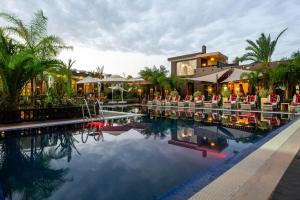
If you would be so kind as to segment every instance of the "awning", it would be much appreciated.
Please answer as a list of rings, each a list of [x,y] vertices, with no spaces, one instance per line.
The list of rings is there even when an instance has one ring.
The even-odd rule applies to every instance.
[[[92,76],[87,76],[87,77],[77,82],[77,84],[90,83],[99,83],[100,81],[100,79],[91,77]]]
[[[223,76],[228,70],[229,70],[231,69],[227,69],[214,73],[207,75],[194,78],[187,78],[185,79],[196,81],[201,81],[206,82],[217,83],[219,78]]]
[[[241,74],[245,73],[249,73],[252,71],[248,70],[244,70],[236,68],[233,68],[233,72],[223,81],[221,82],[223,83],[237,81],[241,80]]]

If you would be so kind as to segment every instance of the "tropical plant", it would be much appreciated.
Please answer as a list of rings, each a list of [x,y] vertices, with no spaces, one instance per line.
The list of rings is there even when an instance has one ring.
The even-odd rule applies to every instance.
[[[259,82],[259,79],[262,73],[258,70],[254,71],[252,71],[248,73],[242,73],[240,77],[241,80],[248,80],[249,85],[249,89],[250,93],[255,94],[256,92],[257,87]]]
[[[174,97],[178,95],[178,91],[174,90],[170,92],[170,94],[173,98]]]
[[[255,42],[251,40],[246,40],[248,44],[246,48],[247,53],[242,56],[241,61],[253,61],[254,63],[258,63],[262,64],[262,67],[268,67],[270,66],[271,58],[275,50],[278,40],[287,29],[288,28],[286,28],[278,34],[275,40],[272,40],[270,34],[267,37],[263,32],[261,35]]]
[[[142,70],[139,73],[139,74],[144,80],[148,81],[155,86],[155,91],[156,91],[160,88],[161,91],[164,87],[168,87],[164,84],[167,84],[166,78],[168,72],[164,66],[160,66],[159,68],[155,66],[151,67],[153,68],[146,67]]]
[[[223,97],[228,98],[231,94],[229,90],[223,90],[221,94],[222,96]]]
[[[285,98],[287,99],[291,97],[291,92],[294,86],[300,83],[300,78],[299,80],[300,74],[300,55],[296,54],[293,54],[290,60],[287,61],[279,64],[277,67],[272,70],[270,75],[272,82],[281,86],[285,86]]]
[[[0,28],[0,76],[2,77],[5,90],[8,95],[9,101],[12,102],[11,107],[18,108],[20,95],[23,88],[31,79],[32,84],[35,77],[51,68],[58,67],[61,62],[55,58],[62,49],[71,48],[71,47],[65,45],[59,37],[51,35],[47,35],[47,18],[44,16],[42,11],[37,11],[29,24],[25,24],[22,20],[12,15],[4,13],[0,13],[0,17],[6,19],[10,26],[4,28]]]
[[[265,98],[269,95],[269,91],[263,88],[259,90],[259,95],[261,98]]]
[[[193,98],[198,97],[199,97],[203,94],[199,91],[195,91],[197,92],[194,92],[193,96],[195,97]]]
[[[72,71],[71,69],[73,65],[76,61],[71,59],[69,59],[67,63],[63,63],[60,65],[58,71],[59,69],[59,74],[60,74],[66,78],[66,88],[65,86],[67,96],[70,97],[72,94]]]

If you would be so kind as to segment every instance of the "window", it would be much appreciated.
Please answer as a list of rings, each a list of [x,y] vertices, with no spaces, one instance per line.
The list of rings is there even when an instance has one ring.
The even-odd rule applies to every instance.
[[[194,75],[194,70],[195,70],[197,65],[197,61],[195,60],[188,60],[190,61],[185,61],[177,62],[177,75],[179,76]]]

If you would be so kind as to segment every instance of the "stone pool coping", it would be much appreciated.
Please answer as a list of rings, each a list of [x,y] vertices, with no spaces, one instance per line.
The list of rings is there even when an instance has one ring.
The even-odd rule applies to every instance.
[[[234,166],[190,198],[192,200],[202,199],[217,200],[236,200],[241,199],[245,200],[249,199],[261,200],[265,200],[269,199],[280,180],[292,161],[299,149],[300,145],[299,140],[300,142],[300,119],[297,119],[285,129],[271,139]]]
[[[78,124],[87,122],[92,121],[98,121],[101,119],[99,118],[92,118],[88,120],[86,119],[81,118],[77,119],[67,119],[57,120],[45,121],[29,122],[10,124],[0,124],[0,132],[14,131],[27,129],[36,128],[48,127],[53,126],[57,126],[73,124]],[[139,114],[123,112],[111,111],[105,110],[104,113],[104,118],[100,120],[105,120],[120,119],[125,118],[140,117],[145,115],[143,114]]]
[[[200,191],[222,175],[223,174],[244,159],[249,155],[283,131],[296,122],[296,120],[293,120],[282,126],[272,131],[262,138],[259,139],[252,144],[248,147],[237,154],[231,156],[224,160],[218,162],[211,166],[207,169],[197,174],[187,181],[177,186],[166,193],[162,196],[157,199],[168,199],[183,200],[188,199]]]

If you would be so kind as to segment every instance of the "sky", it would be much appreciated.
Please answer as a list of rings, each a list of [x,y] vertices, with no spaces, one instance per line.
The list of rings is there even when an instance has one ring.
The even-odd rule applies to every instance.
[[[64,60],[72,59],[76,61],[74,68],[83,70],[92,71],[98,66],[104,66],[104,73],[137,76],[139,71],[145,67],[164,65],[170,70],[170,63],[166,60],[169,57],[197,52],[201,51],[201,46],[205,43],[208,52],[219,51],[228,56],[229,61],[245,53],[246,39],[255,40],[262,33],[270,34],[274,37],[285,28],[289,28],[280,39],[273,57],[273,61],[288,56],[295,51],[300,50],[300,0],[186,0],[51,0],[0,0],[0,12],[13,13],[28,22],[35,11],[42,9],[48,18],[48,32],[62,37],[65,42],[74,47],[73,51],[64,51],[58,56]],[[4,24],[0,19],[0,26]]]

